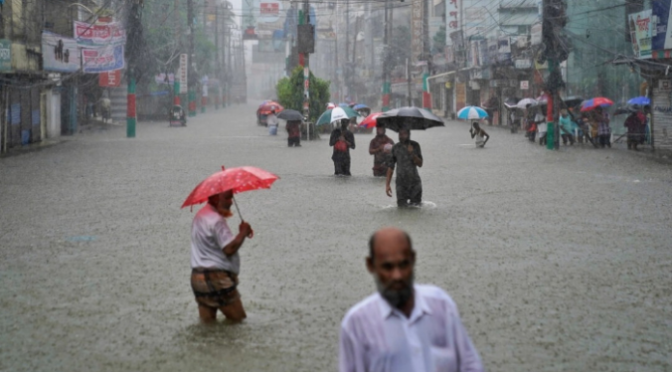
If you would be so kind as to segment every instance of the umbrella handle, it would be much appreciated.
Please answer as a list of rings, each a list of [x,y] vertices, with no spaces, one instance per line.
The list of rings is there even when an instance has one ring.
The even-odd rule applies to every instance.
[[[232,199],[233,199],[234,203],[235,206],[239,216],[241,220],[241,222],[244,222],[244,220],[241,213],[240,214],[240,210],[236,200],[234,196]]]

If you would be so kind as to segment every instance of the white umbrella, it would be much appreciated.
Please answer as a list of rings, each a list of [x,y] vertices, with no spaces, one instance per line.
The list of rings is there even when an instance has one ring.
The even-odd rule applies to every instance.
[[[344,110],[340,107],[335,107],[337,108],[332,109],[330,122],[339,121],[342,119],[349,119],[347,115]]]
[[[524,98],[526,99],[522,99],[517,105],[518,108],[525,109],[529,106],[536,106],[540,103],[534,99],[530,98]]]

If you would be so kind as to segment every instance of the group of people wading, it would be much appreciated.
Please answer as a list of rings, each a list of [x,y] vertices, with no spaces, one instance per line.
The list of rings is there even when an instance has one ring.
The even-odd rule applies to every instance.
[[[410,140],[410,130],[406,128],[399,129],[399,142],[395,144],[393,140],[386,135],[386,130],[384,126],[378,125],[376,129],[376,136],[370,141],[369,154],[374,156],[373,173],[374,177],[386,177],[386,194],[392,198],[391,182],[395,167],[397,172],[396,183],[397,203],[398,207],[419,206],[422,201],[422,183],[417,169],[423,165],[423,159],[420,145],[416,142]],[[355,148],[355,139],[353,133],[348,129],[349,119],[340,120],[340,126],[334,129],[331,134],[329,144],[333,148],[332,159],[334,163],[335,175],[340,176],[351,176],[350,169],[351,160],[350,155],[350,150]]]

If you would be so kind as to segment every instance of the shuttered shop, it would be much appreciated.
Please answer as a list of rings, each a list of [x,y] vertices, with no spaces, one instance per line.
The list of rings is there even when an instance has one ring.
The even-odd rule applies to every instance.
[[[662,88],[662,87],[654,89],[653,108],[653,136],[655,148],[660,149],[672,150],[672,85],[667,85],[671,87]]]

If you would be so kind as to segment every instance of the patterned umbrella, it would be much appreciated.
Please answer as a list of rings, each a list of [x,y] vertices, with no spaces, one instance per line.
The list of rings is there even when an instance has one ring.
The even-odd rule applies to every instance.
[[[197,185],[184,202],[181,208],[196,205],[207,201],[210,196],[233,190],[234,194],[252,190],[263,189],[269,189],[271,186],[279,177],[276,175],[259,168],[249,166],[226,169],[222,165],[222,170],[210,176]],[[234,200],[239,216],[243,219],[237,204]]]
[[[325,125],[335,121],[343,119],[350,119],[361,115],[349,107],[336,107],[336,108],[325,111],[318,119],[316,126]]]
[[[603,97],[597,97],[592,99],[591,99],[584,102],[581,108],[581,112],[589,111],[594,109],[597,107],[609,107],[613,105],[613,101],[607,98]]]
[[[476,119],[483,119],[488,117],[487,112],[483,108],[476,106],[467,106],[459,111],[457,117],[459,119],[465,120]]]

